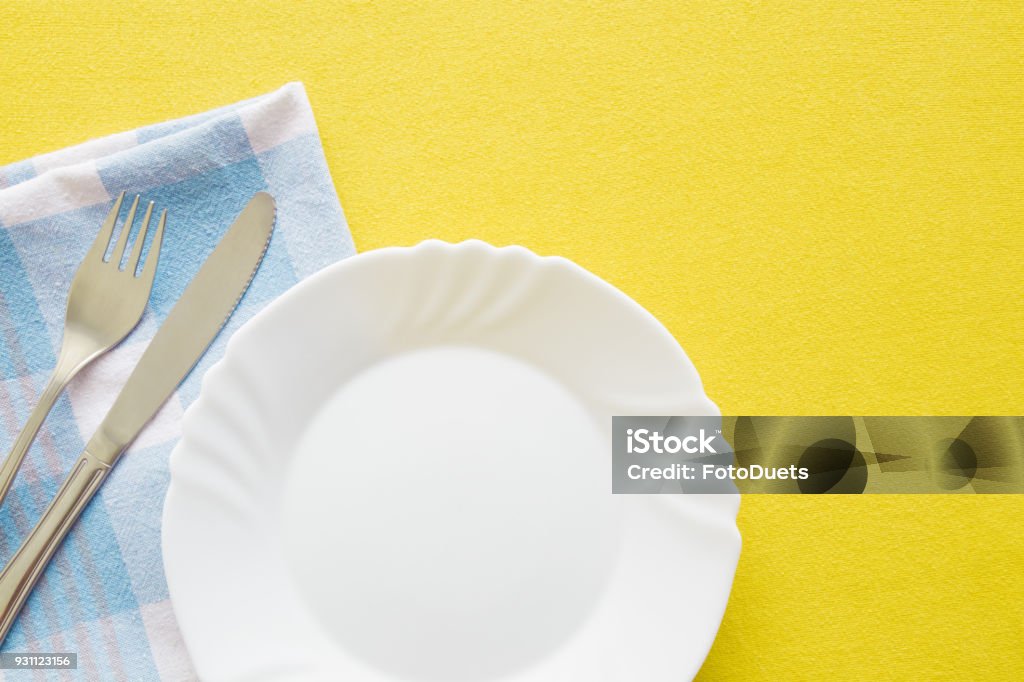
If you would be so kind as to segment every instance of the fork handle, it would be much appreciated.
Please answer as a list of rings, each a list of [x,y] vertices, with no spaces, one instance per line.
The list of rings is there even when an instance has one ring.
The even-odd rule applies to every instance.
[[[4,640],[25,601],[51,558],[80,514],[107,476],[112,467],[85,450],[79,458],[41,518],[0,574],[0,643]]]
[[[47,385],[14,443],[10,452],[0,468],[0,505],[9,491],[25,457],[39,430],[54,405],[56,400],[71,377],[74,371],[69,371],[58,366],[51,376]]]

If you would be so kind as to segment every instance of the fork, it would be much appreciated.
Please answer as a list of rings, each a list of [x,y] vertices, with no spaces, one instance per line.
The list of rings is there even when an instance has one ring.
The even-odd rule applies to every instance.
[[[0,504],[5,499],[18,470],[38,431],[57,398],[77,372],[125,338],[139,322],[149,299],[161,247],[167,212],[163,210],[149,251],[141,270],[139,265],[154,206],[150,201],[124,270],[119,265],[124,258],[140,197],[136,195],[109,259],[105,258],[125,194],[122,190],[114,203],[89,251],[80,265],[69,290],[62,345],[57,362],[47,385],[0,469]]]

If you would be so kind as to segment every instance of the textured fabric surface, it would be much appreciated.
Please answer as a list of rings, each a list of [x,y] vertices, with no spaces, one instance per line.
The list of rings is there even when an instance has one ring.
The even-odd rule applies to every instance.
[[[257,95],[290,80],[303,80],[313,104],[328,164],[360,251],[434,238],[523,244],[541,254],[565,255],[623,289],[667,326],[692,358],[712,399],[728,414],[1024,414],[1024,191],[1024,7],[1019,0],[894,2],[883,0],[516,2],[453,0],[242,3],[220,0],[185,5],[158,0],[86,0],[5,2],[0,30],[0,163]],[[728,610],[702,675],[703,680],[1024,680],[1024,533],[1024,496],[985,498],[950,495],[809,499],[762,496],[744,499],[738,520],[745,542]]]
[[[160,551],[160,515],[168,480],[168,456],[180,433],[181,412],[196,398],[203,372],[221,355],[230,333],[276,296],[315,270],[353,253],[353,246],[326,165],[311,110],[302,85],[291,84],[267,95],[212,112],[131,131],[0,168],[0,434],[0,450],[7,451],[44,386],[61,346],[67,287],[119,191],[137,192],[170,213],[151,302],[140,324],[123,344],[82,372],[58,402],[39,435],[0,514],[0,556],[5,562],[37,519],[109,407],[150,338],[231,221],[256,191],[268,190],[277,200],[277,228],[258,274],[226,328],[197,367],[130,448],[56,554],[3,645],[3,651],[78,652],[78,671],[69,677],[92,680],[186,680],[194,678],[169,604]],[[5,671],[4,679],[60,678],[59,674]]]

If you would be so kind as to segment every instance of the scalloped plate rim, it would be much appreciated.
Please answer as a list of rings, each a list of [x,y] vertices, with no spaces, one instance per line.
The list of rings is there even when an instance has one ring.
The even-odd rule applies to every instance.
[[[672,335],[652,314],[615,286],[569,260],[559,256],[540,256],[524,247],[515,245],[496,247],[478,240],[470,240],[454,244],[437,240],[428,240],[413,246],[392,246],[366,252],[326,267],[297,284],[273,301],[238,330],[229,340],[223,357],[214,364],[204,378],[199,396],[186,410],[183,418],[182,437],[171,453],[170,462],[171,479],[165,498],[162,524],[165,529],[176,527],[175,512],[188,500],[189,486],[183,483],[189,466],[202,465],[202,453],[192,448],[192,431],[198,421],[197,416],[207,410],[211,392],[215,391],[219,376],[229,370],[235,357],[249,344],[258,344],[261,331],[272,327],[290,306],[295,305],[346,273],[374,267],[375,263],[394,258],[427,257],[436,252],[463,251],[489,256],[495,253],[514,253],[538,265],[558,268],[615,300],[615,305],[625,305],[645,320],[643,334],[658,334],[659,342],[672,344],[678,349],[680,359],[691,369],[693,386],[710,410],[718,410],[707,398],[695,369]],[[740,497],[734,494],[726,503],[723,511],[715,511],[712,517],[707,510],[695,508],[689,512],[699,516],[735,550],[722,562],[729,573],[717,618],[707,618],[706,636],[699,642],[691,642],[688,665],[681,665],[692,677],[699,669],[712,644],[723,614],[739,554],[740,538],[735,522]],[[182,560],[188,550],[169,539],[173,534],[165,532],[162,537],[163,560],[172,606],[181,623],[192,618],[181,618],[183,605],[190,598],[185,596],[190,589],[177,578],[176,561]],[[202,660],[196,664],[197,672],[210,660],[208,650],[196,657],[196,650],[214,648],[196,644],[195,634],[181,629],[192,657]],[[244,679],[275,679],[273,671],[250,671],[253,676]],[[519,679],[517,675],[507,680]]]

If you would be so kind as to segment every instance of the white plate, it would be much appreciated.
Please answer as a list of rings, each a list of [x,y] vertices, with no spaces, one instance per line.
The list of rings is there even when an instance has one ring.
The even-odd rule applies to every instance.
[[[709,649],[725,608],[739,553],[738,495],[611,495],[610,416],[617,414],[717,414],[687,356],[661,324],[623,293],[565,259],[539,257],[523,248],[429,241],[412,248],[386,248],[340,262],[298,285],[237,332],[184,419],[184,436],[170,458],[172,478],[164,509],[163,552],[171,599],[196,670],[203,680],[509,681],[683,680],[694,676]]]

